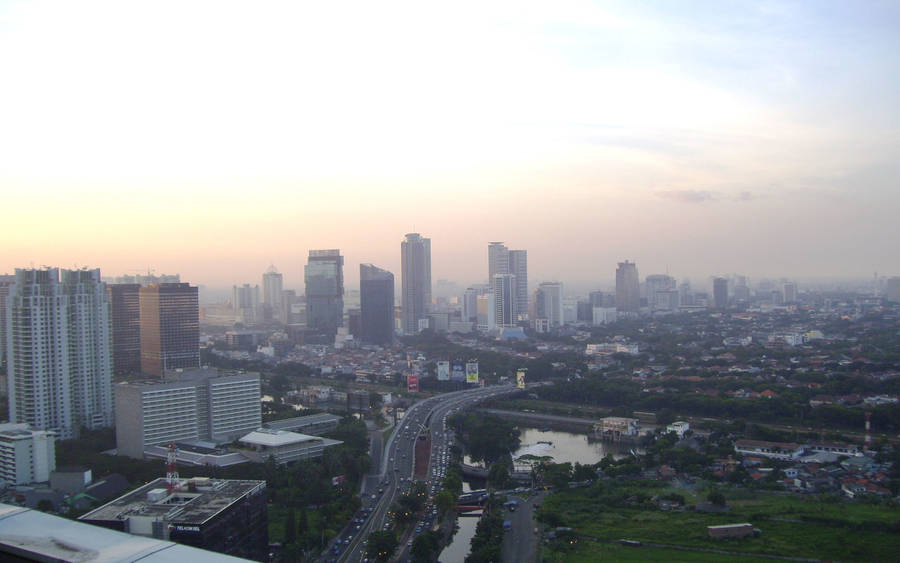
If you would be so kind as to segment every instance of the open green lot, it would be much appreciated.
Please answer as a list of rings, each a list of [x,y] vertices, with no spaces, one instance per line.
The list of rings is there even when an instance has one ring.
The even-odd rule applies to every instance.
[[[591,488],[554,494],[545,500],[541,512],[555,515],[562,525],[571,527],[583,538],[571,552],[545,552],[549,560],[572,561],[596,560],[601,557],[618,560],[634,560],[651,560],[658,555],[669,560],[721,560],[723,555],[664,549],[623,547],[607,543],[621,538],[668,545],[782,556],[853,561],[896,561],[900,550],[900,510],[897,506],[866,504],[834,498],[803,497],[746,491],[725,492],[731,510],[726,513],[707,513],[691,510],[662,512],[651,502],[650,497],[676,492],[685,496],[688,504],[700,495],[685,494],[685,489],[670,489],[652,484],[633,486],[601,483]],[[762,531],[761,536],[741,539],[715,540],[708,538],[706,526],[749,522]]]
[[[674,549],[649,547],[645,546],[636,548],[607,543],[582,542],[579,546],[572,551],[563,553],[544,550],[543,561],[573,563],[593,563],[597,561],[634,562],[719,562],[726,560],[730,563],[759,563],[762,559],[751,556],[728,556],[720,554],[687,551]]]

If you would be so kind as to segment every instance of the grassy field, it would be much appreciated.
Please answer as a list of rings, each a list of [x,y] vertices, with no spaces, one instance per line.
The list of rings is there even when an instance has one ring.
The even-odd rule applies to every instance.
[[[757,557],[726,556],[721,554],[695,552],[673,549],[649,547],[630,547],[607,543],[582,542],[575,550],[563,553],[545,550],[543,556],[545,561],[556,563],[593,563],[597,561],[634,562],[704,562],[711,563],[726,560],[730,563],[759,563],[764,560]]]
[[[547,498],[542,509],[556,512],[567,526],[571,526],[580,534],[598,539],[601,543],[582,541],[574,552],[559,559],[566,561],[587,561],[600,556],[611,548],[606,542],[622,538],[654,543],[741,552],[850,561],[896,561],[900,552],[900,508],[881,505],[869,505],[838,500],[829,501],[805,497],[765,494],[746,491],[726,495],[731,511],[725,514],[709,514],[690,510],[665,512],[637,503],[612,506],[607,502],[608,498],[586,489],[559,493]],[[707,537],[707,526],[749,522],[762,531],[761,537],[713,541]],[[714,555],[677,551],[668,555],[668,559],[682,561],[693,555],[704,557]],[[630,556],[616,545],[616,556],[606,555],[613,559]],[[643,553],[634,556],[645,561],[654,554],[648,549]],[[673,491],[660,488],[649,493],[662,494]],[[621,548],[640,552],[646,548]]]

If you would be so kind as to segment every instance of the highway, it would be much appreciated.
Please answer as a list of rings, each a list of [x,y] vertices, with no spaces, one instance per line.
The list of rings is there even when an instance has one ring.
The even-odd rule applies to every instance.
[[[364,480],[362,508],[322,555],[319,561],[358,562],[365,560],[365,540],[369,533],[392,528],[393,523],[387,512],[402,494],[410,490],[413,482],[414,449],[418,437],[428,431],[431,437],[430,465],[427,482],[428,492],[424,519],[414,525],[421,531],[433,525],[433,497],[439,490],[439,485],[449,460],[449,447],[453,439],[445,424],[445,419],[450,414],[487,398],[516,391],[516,386],[506,385],[472,389],[443,394],[419,402],[410,407],[397,425],[385,446],[381,458],[380,473],[371,474]],[[408,545],[419,531],[403,535],[398,557],[402,562],[408,557]]]

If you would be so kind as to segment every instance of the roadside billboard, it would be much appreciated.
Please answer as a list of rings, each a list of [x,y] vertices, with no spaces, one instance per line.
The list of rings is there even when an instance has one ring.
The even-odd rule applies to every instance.
[[[520,390],[525,388],[525,370],[521,369],[517,371],[517,386]]]
[[[415,393],[419,391],[419,378],[417,374],[410,374],[407,378],[407,392]]]
[[[450,378],[450,361],[437,361],[437,380],[444,381],[448,381]]]
[[[451,363],[451,372],[450,377],[452,381],[457,381],[462,382],[466,380],[465,368],[465,364],[459,361],[455,361]]]
[[[479,380],[478,362],[467,362],[466,365],[466,382],[472,384],[477,384]]]

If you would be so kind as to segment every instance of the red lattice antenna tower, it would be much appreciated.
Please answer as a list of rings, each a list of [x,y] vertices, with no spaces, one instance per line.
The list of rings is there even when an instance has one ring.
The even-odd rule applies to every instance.
[[[865,412],[865,430],[864,449],[870,449],[871,443],[871,412]]]
[[[167,464],[166,466],[167,470],[166,477],[168,490],[170,494],[177,488],[178,484],[179,476],[177,468],[177,464],[176,447],[174,443],[170,443],[168,447],[167,460]]]

